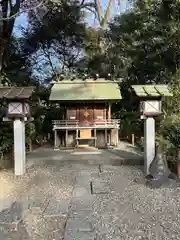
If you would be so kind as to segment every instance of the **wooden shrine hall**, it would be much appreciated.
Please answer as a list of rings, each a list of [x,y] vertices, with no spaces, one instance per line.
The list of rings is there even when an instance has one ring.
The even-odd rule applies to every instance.
[[[110,145],[116,146],[118,142],[119,119],[112,119],[111,108],[111,104],[121,100],[121,94],[118,82],[104,79],[85,79],[63,80],[59,79],[58,81],[54,82],[51,90],[50,99],[60,105],[59,109],[62,113],[61,118],[53,121],[54,139],[54,145],[55,149],[62,147],[77,147],[81,145],[86,145],[100,148],[104,148]]]

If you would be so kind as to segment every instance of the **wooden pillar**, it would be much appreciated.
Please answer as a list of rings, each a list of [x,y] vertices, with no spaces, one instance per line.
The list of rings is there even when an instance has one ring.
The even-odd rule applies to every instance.
[[[66,129],[65,142],[65,146],[68,147],[68,130]]]
[[[111,103],[109,103],[108,106],[108,120],[110,123],[111,117]]]
[[[29,141],[29,152],[32,152],[32,140],[30,136]]]
[[[58,147],[57,146],[57,130],[54,130],[54,148]]]
[[[116,144],[118,147],[119,139],[119,131],[117,127],[116,134]]]
[[[97,131],[95,127],[94,132],[94,138],[95,136],[94,142],[96,148],[97,138]]]
[[[79,132],[77,128],[76,131],[76,145],[78,148],[79,143],[78,138],[79,133],[78,135]]]
[[[132,135],[132,143],[133,147],[135,144],[135,138],[133,133]]]
[[[48,132],[48,140],[50,140],[51,136],[50,132],[49,134]]]
[[[63,130],[62,139],[62,146],[65,147],[65,139],[64,132]]]
[[[107,128],[105,128],[105,144],[107,147]]]

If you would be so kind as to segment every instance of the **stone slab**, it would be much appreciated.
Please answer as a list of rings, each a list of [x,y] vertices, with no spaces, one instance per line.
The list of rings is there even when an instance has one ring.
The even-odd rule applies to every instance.
[[[11,223],[15,221],[18,221],[22,219],[22,213],[23,209],[22,207],[22,203],[18,202],[13,202],[11,206],[9,207],[11,208],[4,209],[4,210],[0,212],[0,223]]]
[[[68,217],[70,218],[77,219],[77,218],[84,219],[91,219],[92,213],[92,209],[89,210],[87,209],[83,210],[73,211],[69,211]]]
[[[47,199],[41,198],[42,199],[38,198],[36,199],[31,199],[27,200],[27,202],[29,205],[29,209],[34,208],[41,208],[43,211],[43,208],[47,205],[48,201]]]
[[[104,181],[100,179],[96,179],[98,180],[93,180],[92,183],[92,194],[106,194],[110,193],[110,187],[108,183],[106,182],[108,181]]]
[[[12,224],[4,223],[0,223],[0,237],[2,233],[2,235],[5,235],[7,233],[11,232],[13,230],[13,226],[10,225]]]
[[[60,217],[45,217],[38,219],[38,221],[34,223],[37,225],[35,227],[35,231],[32,235],[32,240],[34,237],[38,237],[34,239],[44,239],[44,240],[49,239],[53,240],[54,239],[60,240],[64,234],[65,228],[65,226],[66,218]],[[34,229],[34,226],[33,227]]]
[[[69,218],[68,219],[66,225],[66,232],[92,232],[93,230],[92,224],[87,220],[85,219],[75,218],[77,219]]]
[[[49,202],[48,206],[46,208],[43,213],[43,216],[57,216],[66,215],[68,212],[69,202],[70,202],[69,200],[65,200],[57,201],[53,199],[52,198]]]
[[[82,171],[78,173],[76,177],[75,185],[78,186],[90,187],[91,173],[88,171]]]
[[[105,173],[108,172],[117,172],[118,171],[117,166],[107,165],[101,165],[100,168],[102,173],[105,172]]]
[[[64,240],[95,240],[95,234],[93,233],[83,232],[67,233],[66,231],[64,238]]]
[[[3,240],[8,240],[8,236],[0,231],[0,239]]]
[[[101,152],[97,151],[85,151],[81,152],[77,152],[69,153],[72,155],[94,155],[103,154]]]
[[[79,186],[75,186],[75,187],[73,191],[72,197],[83,197],[81,198],[86,197],[84,198],[90,197],[91,193],[90,186],[90,182],[88,187]]]
[[[21,221],[20,220],[18,224],[13,223],[15,224],[0,224],[0,240],[11,240],[9,239],[18,240],[22,239],[25,240],[30,240],[30,238],[28,232],[27,232],[23,222]]]
[[[85,210],[92,210],[92,202],[91,198],[87,197],[88,198],[74,197],[73,197],[71,202],[70,209],[70,210],[74,211]]]

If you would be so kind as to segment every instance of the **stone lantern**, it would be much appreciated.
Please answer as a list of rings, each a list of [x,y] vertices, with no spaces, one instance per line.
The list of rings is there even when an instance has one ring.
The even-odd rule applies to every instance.
[[[155,117],[161,114],[163,114],[162,111],[162,97],[169,97],[173,95],[169,92],[167,85],[153,85],[147,84],[149,85],[132,85],[133,90],[136,95],[140,100],[140,111],[141,117],[144,121],[144,168],[145,174],[149,175],[149,168],[155,156]]]
[[[31,117],[30,111],[30,107],[28,101],[32,94],[34,89],[34,87],[0,87],[0,99],[4,99],[7,101],[8,105],[6,113],[6,116],[2,119],[5,121],[11,121],[13,122],[14,130],[14,166],[15,175],[21,175],[25,173],[26,165],[26,161],[25,140],[25,123],[26,121],[30,121],[34,120]]]

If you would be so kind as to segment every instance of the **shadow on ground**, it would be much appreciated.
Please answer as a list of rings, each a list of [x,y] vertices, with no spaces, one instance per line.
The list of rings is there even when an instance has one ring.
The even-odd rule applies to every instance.
[[[134,165],[132,166],[139,165],[143,165],[144,161],[144,158],[142,154],[137,152],[131,152],[127,149],[128,150],[114,149],[109,149],[105,150],[108,151],[108,152],[113,154],[119,157],[119,159],[115,160],[112,165],[116,165],[118,166],[123,164],[124,165]]]

